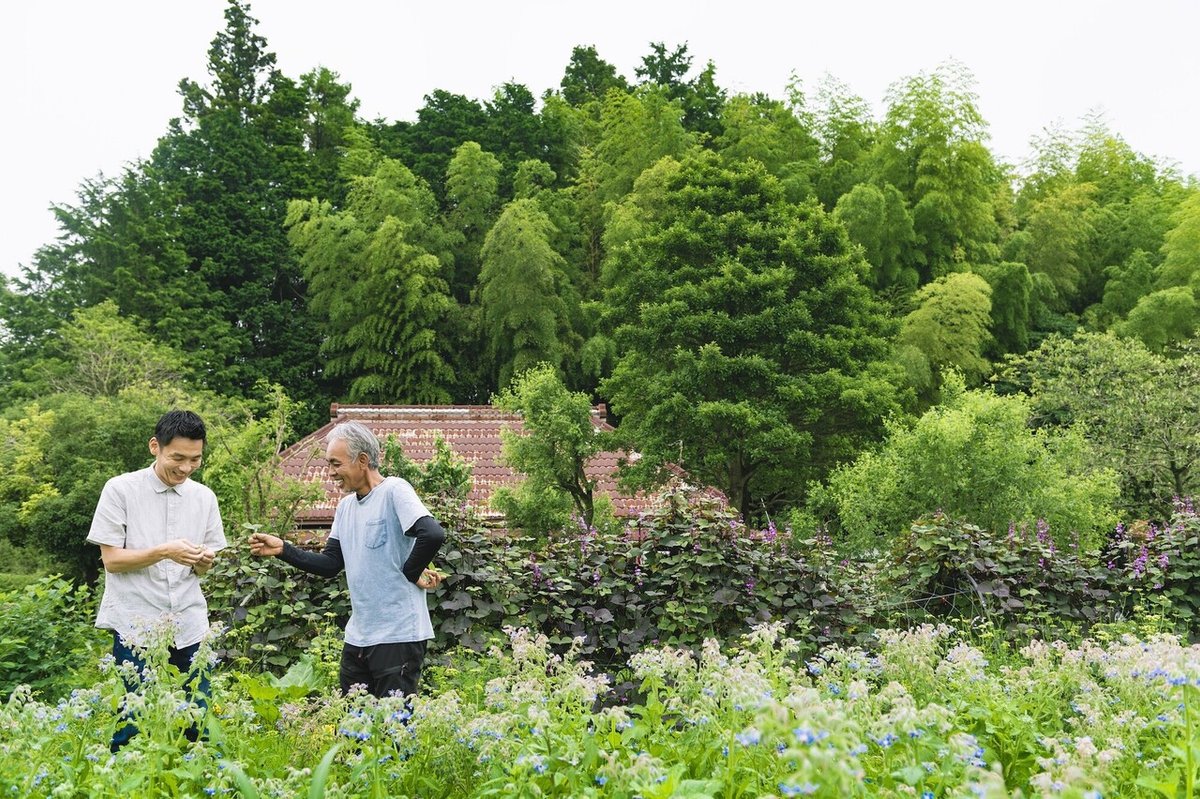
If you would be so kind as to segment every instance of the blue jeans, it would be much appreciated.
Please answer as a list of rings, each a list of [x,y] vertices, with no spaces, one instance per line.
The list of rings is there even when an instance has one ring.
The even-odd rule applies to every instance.
[[[199,643],[181,648],[169,648],[169,662],[182,673],[187,675],[185,682],[185,690],[189,700],[193,702],[203,710],[207,710],[207,699],[210,693],[210,688],[207,670],[192,669],[192,664],[199,647]],[[144,660],[122,640],[119,634],[114,631],[113,655],[118,665],[127,662],[133,663],[140,674],[145,665]],[[121,717],[129,722],[115,730],[109,749],[115,753],[131,739],[138,731],[136,725],[129,720],[129,715],[123,712]],[[187,739],[194,742],[200,737],[198,728],[194,723],[184,732]],[[136,692],[140,686],[136,678],[132,681],[123,677],[127,692]]]

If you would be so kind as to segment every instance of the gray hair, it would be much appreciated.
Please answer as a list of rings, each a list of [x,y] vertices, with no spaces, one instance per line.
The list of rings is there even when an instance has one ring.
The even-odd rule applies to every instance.
[[[366,453],[369,467],[374,470],[379,469],[380,447],[378,439],[372,431],[360,422],[348,421],[335,425],[327,436],[327,445],[343,439],[346,442],[350,459],[354,462],[360,454]]]

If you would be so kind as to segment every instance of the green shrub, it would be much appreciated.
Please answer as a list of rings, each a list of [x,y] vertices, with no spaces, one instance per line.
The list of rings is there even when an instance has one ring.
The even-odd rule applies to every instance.
[[[606,531],[580,524],[557,532],[545,543],[468,526],[455,530],[440,556],[451,572],[437,596],[433,613],[439,645],[459,644],[479,651],[492,633],[506,625],[522,625],[546,634],[553,645],[564,646],[582,636],[581,651],[601,662],[614,662],[655,643],[696,646],[706,637],[730,636],[761,620],[787,621],[792,634],[816,643],[860,631],[862,617],[833,581],[821,575],[816,563],[827,554],[814,542],[797,542],[772,527],[760,531],[746,528],[732,511],[685,490],[672,490],[663,496],[660,507],[619,529]]]
[[[16,592],[0,595],[0,698],[7,698],[17,685],[28,684],[36,695],[55,697],[68,691],[74,685],[74,671],[89,664],[103,648],[106,639],[104,633],[93,628],[96,606],[92,592],[86,585],[75,585],[55,575],[42,578]]]
[[[1034,525],[1039,518],[1047,521],[1060,548],[1068,546],[1075,532],[1086,547],[1097,547],[1118,520],[1113,510],[1118,494],[1115,472],[1098,464],[1090,448],[1078,431],[1034,431],[1028,426],[1029,402],[1021,397],[996,395],[989,391],[964,391],[961,382],[948,380],[943,389],[944,401],[911,424],[892,420],[882,449],[861,455],[855,462],[832,472],[827,485],[814,490],[813,503],[834,515],[848,544],[859,550],[884,545],[903,533],[914,519],[939,510],[952,517],[969,519],[985,528],[1002,531],[1012,522]]]
[[[1118,528],[1102,550],[1084,551],[1077,544],[1059,548],[1044,521],[1030,527],[1013,525],[1000,534],[939,513],[918,520],[895,542],[881,568],[880,589],[898,600],[874,622],[882,625],[927,616],[943,618],[987,616],[1002,628],[1062,635],[1072,623],[1084,628],[1139,617],[1154,609],[1172,628],[1195,637],[1200,633],[1200,597],[1194,588],[1200,571],[1200,521],[1190,503],[1180,502],[1171,524],[1159,526],[1143,521]]]

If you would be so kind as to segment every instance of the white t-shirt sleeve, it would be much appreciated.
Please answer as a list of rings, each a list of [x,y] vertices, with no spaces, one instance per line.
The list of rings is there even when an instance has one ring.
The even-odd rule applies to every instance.
[[[209,549],[215,552],[226,548],[227,542],[224,533],[222,520],[220,515],[219,506],[214,495],[210,499],[210,509],[204,535],[204,545]]]
[[[90,543],[124,548],[126,543],[127,518],[126,497],[119,487],[115,477],[106,482],[97,505],[86,541]]]
[[[402,531],[407,534],[418,519],[431,515],[413,488],[411,484],[401,478],[396,478],[389,493],[392,500],[394,511],[400,523]]]

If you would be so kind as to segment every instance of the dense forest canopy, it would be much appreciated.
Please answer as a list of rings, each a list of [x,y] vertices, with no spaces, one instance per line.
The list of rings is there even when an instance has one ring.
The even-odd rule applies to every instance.
[[[970,72],[956,62],[894,81],[880,116],[834,77],[780,97],[722,89],[718,64],[696,64],[686,45],[654,42],[632,76],[621,75],[592,45],[575,46],[558,85],[542,92],[508,81],[483,99],[432,88],[413,120],[361,119],[351,88],[325,67],[295,77],[282,73],[247,4],[232,0],[209,52],[207,76],[180,81],[181,106],[150,156],[116,175],[84,181],[74,202],[54,208],[62,234],[0,288],[0,430],[8,443],[0,460],[0,535],[17,540],[61,540],[82,524],[102,473],[119,469],[118,438],[141,439],[146,405],[186,396],[230,420],[263,412],[284,395],[300,407],[291,422],[300,434],[320,423],[330,402],[482,403],[532,367],[548,364],[570,390],[610,403],[626,444],[643,454],[635,478],[650,480],[670,462],[719,487],[746,516],[796,509],[836,521],[840,502],[819,485],[863,453],[898,451],[951,386],[955,409],[992,407],[964,391],[993,390],[996,403],[1016,399],[1028,426],[1100,448],[1120,479],[1122,511],[1151,516],[1196,485],[1200,430],[1175,418],[1197,407],[1200,368],[1191,345],[1200,319],[1200,186],[1134,149],[1098,120],[1037,138],[1030,163],[1017,166],[995,159]],[[89,454],[52,445],[80,425],[93,425]],[[1090,457],[1073,450],[1070,468],[1085,471]]]

